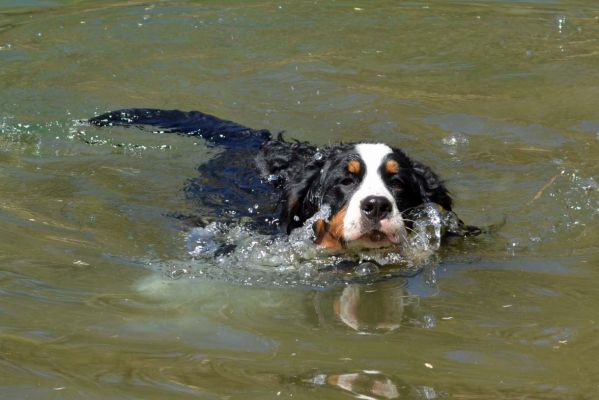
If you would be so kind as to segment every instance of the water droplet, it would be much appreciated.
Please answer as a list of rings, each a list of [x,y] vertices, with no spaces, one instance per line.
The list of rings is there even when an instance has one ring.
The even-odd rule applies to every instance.
[[[558,28],[558,32],[561,33],[562,33],[564,26],[565,28],[566,21],[566,17],[564,16],[559,16],[557,20]]]

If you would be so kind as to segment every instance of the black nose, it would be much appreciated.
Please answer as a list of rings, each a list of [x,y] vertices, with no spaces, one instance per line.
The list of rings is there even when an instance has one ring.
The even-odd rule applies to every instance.
[[[382,220],[389,215],[392,211],[392,205],[390,201],[386,198],[381,196],[369,196],[362,200],[360,206],[362,214],[369,219],[376,221]]]

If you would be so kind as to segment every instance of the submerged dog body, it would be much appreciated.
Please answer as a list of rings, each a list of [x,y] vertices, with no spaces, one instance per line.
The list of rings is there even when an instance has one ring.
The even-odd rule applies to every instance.
[[[210,145],[222,148],[223,152],[199,167],[200,176],[190,181],[186,189],[189,197],[198,203],[200,207],[217,214],[223,219],[251,217],[256,229],[272,231],[282,229],[287,233],[302,226],[325,206],[331,210],[328,218],[316,218],[313,223],[315,244],[338,252],[349,247],[365,248],[400,247],[405,243],[411,221],[405,217],[406,212],[426,203],[434,203],[452,212],[452,201],[448,191],[435,173],[428,167],[411,159],[402,150],[378,143],[341,144],[322,148],[306,143],[285,141],[280,134],[275,139],[268,130],[256,130],[197,111],[185,112],[176,110],[128,109],[108,113],[88,120],[92,124],[102,126],[118,125],[123,126],[152,127],[159,131],[201,137]],[[459,220],[459,227],[449,234],[470,235],[479,233],[478,228],[467,226]]]

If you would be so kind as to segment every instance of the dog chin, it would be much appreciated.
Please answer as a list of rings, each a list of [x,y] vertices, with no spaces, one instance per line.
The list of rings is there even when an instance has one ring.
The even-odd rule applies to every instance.
[[[346,242],[347,246],[351,248],[364,248],[373,249],[393,247],[399,247],[403,241],[402,239],[402,235],[398,234],[388,234],[376,229],[362,234],[356,239]]]

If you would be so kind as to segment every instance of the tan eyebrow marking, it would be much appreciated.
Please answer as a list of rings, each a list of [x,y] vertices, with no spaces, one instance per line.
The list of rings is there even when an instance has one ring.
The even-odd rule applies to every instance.
[[[400,167],[397,161],[393,160],[388,160],[385,166],[385,169],[388,174],[395,174],[399,172],[400,168]]]
[[[351,160],[347,165],[347,169],[350,173],[355,174],[359,174],[361,169],[361,165],[359,161],[357,160]]]

